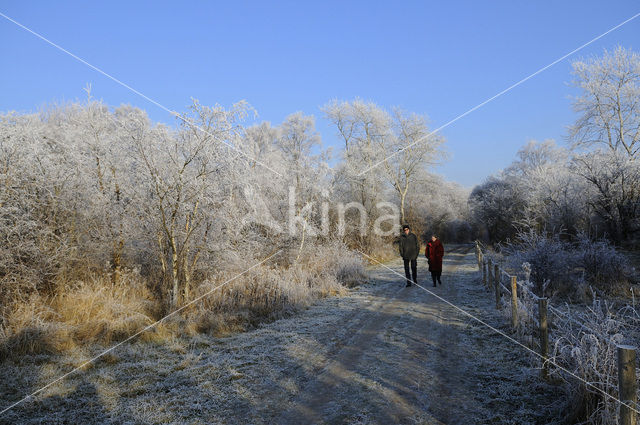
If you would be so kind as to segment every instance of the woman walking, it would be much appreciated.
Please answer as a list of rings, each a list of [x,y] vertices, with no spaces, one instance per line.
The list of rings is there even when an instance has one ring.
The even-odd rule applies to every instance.
[[[436,235],[432,235],[431,240],[427,245],[425,251],[425,255],[427,259],[433,282],[433,286],[436,287],[436,281],[441,285],[442,264],[442,260],[444,255],[444,249],[443,245]]]

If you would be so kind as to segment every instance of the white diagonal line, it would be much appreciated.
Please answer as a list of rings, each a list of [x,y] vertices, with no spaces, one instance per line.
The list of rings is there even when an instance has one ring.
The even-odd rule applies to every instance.
[[[415,285],[441,301],[449,305],[469,317],[521,347],[528,351],[536,356],[541,358],[543,362],[551,364],[561,370],[575,378],[609,398],[627,407],[640,415],[640,412],[633,407],[626,403],[609,394],[605,391],[588,382],[579,376],[538,353],[515,339],[485,322],[481,319],[454,304],[422,286],[416,283]],[[364,256],[382,266],[406,280],[406,277],[370,256],[360,251],[355,250]]]
[[[617,29],[636,18],[640,16],[640,12],[631,17],[575,49],[526,77],[515,83],[493,96],[456,117],[424,136],[376,163],[359,174],[361,176],[398,154],[411,147],[426,140],[430,136],[438,132],[474,111],[489,103],[499,97],[549,68],[577,52],[613,31]]]
[[[20,23],[8,16],[0,12],[0,16],[13,23],[23,29],[70,56],[87,66],[122,86],[165,111],[181,120],[191,127],[195,128],[208,135],[212,136],[216,140],[215,136],[201,127],[192,123],[180,114],[171,110],[155,100],[149,97],[99,68],[86,61],[55,43],[33,30]],[[223,140],[218,140],[230,148],[236,151],[248,159],[257,163],[281,177],[283,177],[283,175],[260,161],[248,155],[231,144]]]
[[[206,297],[212,293],[256,267],[264,263],[283,250],[280,249],[259,262],[200,296],[191,301],[151,324],[145,327],[129,337],[81,364],[81,365],[50,382],[46,385],[42,387],[0,411],[0,415],[2,415],[8,411],[54,384],[60,381],[89,364],[120,346],[135,338],[146,331],[156,326],[164,320]]]

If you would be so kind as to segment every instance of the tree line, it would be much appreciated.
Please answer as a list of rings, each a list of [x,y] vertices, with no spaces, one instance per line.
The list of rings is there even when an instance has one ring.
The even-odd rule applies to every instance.
[[[11,318],[33,302],[50,312],[55,301],[97,278],[106,292],[130,281],[132,274],[146,286],[153,307],[149,316],[158,317],[192,300],[214,284],[273,255],[265,268],[287,280],[296,280],[294,286],[261,292],[253,287],[244,292],[285,305],[296,297],[295,284],[311,287],[323,279],[344,282],[363,279],[362,260],[351,249],[384,258],[393,252],[391,245],[400,221],[429,222],[420,216],[432,213],[435,227],[462,220],[468,193],[457,185],[443,181],[430,170],[444,154],[442,136],[429,134],[427,118],[398,109],[389,111],[364,100],[330,102],[322,109],[345,145],[335,166],[329,166],[331,151],[324,148],[313,117],[299,112],[288,115],[280,125],[255,121],[255,110],[244,101],[226,108],[219,105],[207,106],[195,100],[184,114],[177,114],[175,127],[153,122],[143,110],[126,104],[113,108],[93,98],[89,87],[87,101],[48,106],[38,113],[5,113],[0,116],[0,236],[4,242],[0,254],[0,300],[2,336],[8,338],[34,321]],[[423,192],[426,187],[434,187],[431,194]]]
[[[531,141],[520,150],[512,164],[473,189],[469,202],[475,221],[483,224],[483,236],[492,243],[514,239],[519,232],[531,230],[570,239],[582,234],[592,239],[604,238],[618,245],[636,246],[640,229],[639,213],[640,209],[640,55],[630,50],[619,47],[611,52],[605,51],[604,55],[573,62],[574,84],[581,92],[573,101],[573,107],[578,115],[577,121],[567,128],[567,146],[559,146],[554,140]]]
[[[633,242],[637,238],[640,172],[637,155],[640,126],[638,111],[640,61],[634,52],[619,48],[600,57],[574,63],[575,82],[582,92],[573,105],[580,116],[569,132],[571,147],[559,147],[552,141],[532,142],[521,150],[512,165],[470,191],[433,173],[435,165],[447,158],[445,137],[430,130],[428,117],[396,108],[389,110],[361,99],[329,101],[322,109],[341,143],[337,155],[324,147],[313,117],[295,112],[278,125],[256,121],[256,111],[244,100],[229,107],[203,105],[195,99],[184,113],[176,114],[176,126],[152,122],[144,110],[131,106],[110,107],[88,95],[85,101],[50,106],[37,113],[3,113],[0,117],[0,255],[0,301],[2,334],[7,338],[23,325],[12,323],[12,313],[36,299],[48,309],[60,295],[80,288],[82,282],[100,277],[103,287],[121,284],[123,274],[134,275],[148,288],[155,317],[183,305],[214,284],[273,255],[266,269],[296,282],[292,287],[271,289],[261,300],[297,299],[296,284],[309,288],[322,279],[350,281],[360,279],[362,262],[355,250],[381,259],[395,254],[392,244],[401,224],[408,223],[423,238],[435,232],[446,242],[464,242],[480,236],[494,243],[511,239],[524,229],[570,236],[587,233],[592,237],[605,236],[618,243]],[[255,281],[247,294],[258,294]]]

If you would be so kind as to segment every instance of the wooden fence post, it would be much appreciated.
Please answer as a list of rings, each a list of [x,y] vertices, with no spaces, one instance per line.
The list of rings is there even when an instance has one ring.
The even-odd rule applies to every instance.
[[[498,278],[494,280],[495,302],[496,300],[496,309],[500,310],[500,303],[501,293],[500,282],[501,280],[499,275]]]
[[[482,282],[485,287],[486,285],[487,279],[487,275],[486,264],[484,261],[484,257],[481,266],[482,264]]]
[[[490,287],[492,280],[492,275],[491,277],[492,269],[492,261],[493,260],[489,259],[487,261],[487,283],[486,281],[487,288],[491,288]]]
[[[617,345],[618,359],[619,400],[628,405],[634,406],[637,401],[636,386],[636,376],[635,372],[636,360],[636,354],[635,347],[624,345]],[[637,425],[637,420],[634,409],[621,404],[620,408],[619,425]]]
[[[511,288],[512,310],[512,326],[515,330],[518,324],[517,303],[517,281],[515,276],[511,276]]]
[[[500,265],[496,264],[494,266],[494,277],[493,286],[499,287],[500,283],[501,277],[499,266]]]
[[[543,362],[542,375],[545,380],[548,379],[548,372],[549,370],[547,361],[548,357],[549,345],[548,333],[547,312],[547,308],[548,302],[547,298],[539,298],[539,323],[540,345],[540,353],[543,358]]]

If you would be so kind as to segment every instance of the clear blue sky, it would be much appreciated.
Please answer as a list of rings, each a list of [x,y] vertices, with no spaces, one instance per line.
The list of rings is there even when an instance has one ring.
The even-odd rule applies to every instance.
[[[315,116],[325,145],[337,145],[335,131],[325,119],[319,108],[333,98],[349,100],[359,97],[386,107],[398,106],[429,116],[434,129],[640,11],[640,2],[633,0],[590,1],[418,1],[386,2],[346,1],[187,2],[149,1],[140,2],[0,1],[0,11],[171,109],[183,112],[193,96],[205,104],[229,105],[243,98],[256,108],[262,119],[278,125],[287,114],[299,111]],[[640,51],[640,17],[635,20],[443,130],[451,159],[436,170],[449,179],[470,187],[509,164],[519,148],[529,140],[552,138],[563,143],[567,125],[576,119],[571,109],[570,60],[593,55],[620,45]],[[84,98],[83,86],[91,82],[94,96],[113,106],[126,103],[145,109],[154,121],[173,122],[166,112],[0,17],[0,111],[33,111],[48,103]]]

